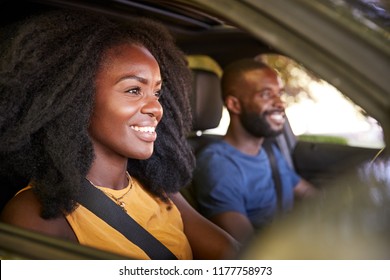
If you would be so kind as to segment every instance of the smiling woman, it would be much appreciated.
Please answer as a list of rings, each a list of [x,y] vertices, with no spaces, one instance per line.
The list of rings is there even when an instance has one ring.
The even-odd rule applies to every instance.
[[[28,19],[17,26],[10,38],[0,44],[2,57],[0,88],[1,92],[0,109],[1,170],[9,173],[2,176],[21,176],[29,179],[29,185],[20,191],[6,206],[1,215],[2,221],[25,228],[136,259],[152,258],[139,244],[123,235],[107,221],[89,210],[81,197],[91,186],[106,201],[114,201],[117,208],[125,211],[128,219],[132,218],[161,243],[178,259],[227,257],[235,245],[231,238],[192,209],[178,193],[179,188],[188,182],[194,165],[193,156],[185,138],[191,120],[188,102],[189,73],[182,54],[174,44],[168,32],[155,22],[139,18],[129,21],[126,26],[99,16],[71,11],[53,11]],[[208,234],[208,240],[200,240],[199,231]],[[102,207],[103,203],[97,197],[88,197]],[[162,255],[162,259],[172,255]],[[163,119],[163,107],[166,113]]]
[[[95,147],[95,153],[100,150],[103,154],[108,145],[114,150],[119,151],[118,156],[127,158],[146,159],[152,155],[155,141],[157,137],[155,130],[163,115],[162,105],[158,102],[162,84],[159,66],[157,62],[148,50],[142,47],[127,44],[113,48],[105,56],[111,58],[109,64],[104,66],[96,75],[96,89],[95,106],[91,121],[89,132]],[[105,168],[96,171],[96,175],[103,177]]]

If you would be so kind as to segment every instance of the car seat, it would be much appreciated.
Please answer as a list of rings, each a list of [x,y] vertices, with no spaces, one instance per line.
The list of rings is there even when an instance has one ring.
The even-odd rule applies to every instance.
[[[187,139],[195,155],[206,146],[214,141],[222,138],[221,135],[203,133],[204,131],[215,128],[218,126],[222,116],[223,106],[221,95],[221,91],[220,78],[216,73],[208,70],[192,68],[192,82],[193,86],[191,95],[190,96],[190,103],[192,111],[192,116],[193,120],[192,125],[192,132],[188,135]],[[191,183],[189,185],[182,188],[180,192],[189,203],[196,209],[198,209],[197,203],[192,192],[192,187]]]
[[[221,97],[221,90],[220,79],[217,74],[211,71],[202,69],[192,69],[192,76],[193,90],[190,98],[190,102],[192,110],[192,116],[193,120],[192,127],[192,133],[189,135],[188,140],[195,154],[196,154],[205,146],[213,141],[221,138],[221,136],[209,134],[205,134],[204,131],[214,128],[218,126],[222,116],[223,105]]]

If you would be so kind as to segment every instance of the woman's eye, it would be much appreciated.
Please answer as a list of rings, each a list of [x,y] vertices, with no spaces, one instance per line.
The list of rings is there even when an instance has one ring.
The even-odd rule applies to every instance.
[[[132,88],[126,91],[128,93],[135,95],[139,95],[141,91],[139,87],[135,87],[137,88]]]
[[[161,90],[159,90],[155,92],[155,96],[158,98],[160,98],[162,94]]]

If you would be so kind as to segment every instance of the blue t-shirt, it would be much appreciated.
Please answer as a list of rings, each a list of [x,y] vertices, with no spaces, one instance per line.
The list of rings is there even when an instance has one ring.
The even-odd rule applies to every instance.
[[[200,211],[204,216],[209,217],[221,213],[229,211],[238,212],[248,217],[254,227],[260,227],[270,222],[276,213],[277,209],[277,198],[273,181],[271,168],[268,157],[263,148],[257,156],[246,155],[224,141],[218,141],[205,148],[197,157],[197,166],[194,173],[193,184],[195,197],[199,204]],[[292,209],[294,198],[293,190],[300,180],[300,178],[288,165],[286,161],[277,148],[274,145],[273,148],[281,179],[283,196],[282,203],[283,211],[286,212]]]

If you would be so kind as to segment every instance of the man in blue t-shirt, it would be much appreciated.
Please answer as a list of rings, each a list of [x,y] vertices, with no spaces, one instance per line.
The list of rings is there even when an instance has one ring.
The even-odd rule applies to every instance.
[[[277,198],[269,160],[267,154],[262,147],[265,138],[276,136],[282,132],[285,121],[285,107],[281,97],[284,89],[281,80],[276,71],[261,62],[251,59],[244,59],[233,63],[225,69],[222,79],[222,97],[230,116],[230,123],[226,134],[223,139],[208,146],[201,151],[197,157],[197,167],[194,173],[193,184],[195,197],[198,202],[201,213],[228,232],[239,241],[244,242],[253,234],[254,230],[270,223],[277,212]],[[317,191],[314,187],[295,173],[289,166],[276,146],[272,146],[280,176],[282,188],[282,212],[287,212],[293,207],[294,197],[312,196]]]

